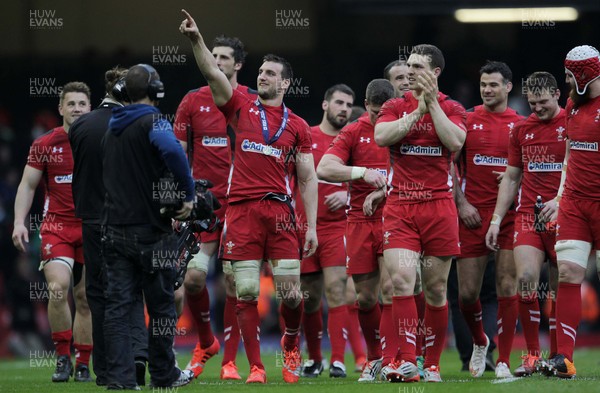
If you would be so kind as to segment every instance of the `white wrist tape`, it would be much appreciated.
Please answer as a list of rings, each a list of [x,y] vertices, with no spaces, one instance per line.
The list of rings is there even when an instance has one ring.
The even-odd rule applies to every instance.
[[[492,225],[496,225],[500,226],[502,221],[503,217],[497,214],[493,214],[490,223]]]
[[[362,179],[364,176],[366,172],[367,168],[365,167],[352,167],[351,174],[351,179],[354,180]]]

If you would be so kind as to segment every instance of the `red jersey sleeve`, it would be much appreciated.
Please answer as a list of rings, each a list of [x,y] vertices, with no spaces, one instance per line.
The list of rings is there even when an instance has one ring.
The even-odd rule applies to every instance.
[[[303,153],[307,154],[312,152],[312,137],[309,125],[305,121],[301,119],[300,124],[297,141],[297,150],[299,153]]]
[[[46,163],[48,162],[47,151],[48,150],[44,148],[45,144],[38,137],[32,144],[30,148],[27,160],[27,165],[41,171],[45,171]]]
[[[385,102],[378,115],[377,123],[390,122],[395,121],[402,117],[400,114],[401,107],[403,102],[402,99],[392,99]]]
[[[509,135],[508,158],[508,165],[519,168],[523,168],[522,153],[519,138],[521,126],[520,124],[517,124]]]
[[[457,102],[452,101],[448,108],[448,112],[446,114],[448,118],[451,122],[455,124],[462,130],[466,133],[466,119],[467,117],[465,108]]]
[[[349,161],[352,154],[352,149],[354,145],[354,136],[352,132],[352,129],[347,127],[340,132],[333,141],[332,144],[326,152],[325,154],[330,154],[334,155],[338,157],[345,163]]]
[[[177,110],[173,126],[173,128],[176,138],[181,141],[187,142],[187,128],[192,122],[190,107],[191,96],[188,92],[184,97],[178,107]]]
[[[228,102],[223,105],[218,107],[219,109],[224,115],[228,123],[232,122],[234,120],[236,112],[245,104],[251,100],[237,89],[233,91],[232,96]]]

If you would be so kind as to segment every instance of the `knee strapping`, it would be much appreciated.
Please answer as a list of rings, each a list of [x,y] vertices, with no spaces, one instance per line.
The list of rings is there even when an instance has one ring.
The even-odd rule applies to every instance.
[[[557,256],[557,260],[562,261],[567,261],[572,262],[586,269],[591,249],[591,244],[588,242],[577,240],[564,240],[556,242],[555,249]]]
[[[254,301],[258,299],[260,290],[260,261],[256,260],[249,260],[245,261],[235,261],[231,263],[236,285],[236,292],[238,299],[249,300]]]
[[[211,258],[211,256],[207,255],[201,251],[196,254],[193,257],[188,264],[188,269],[193,269],[201,271],[207,273],[208,271],[209,262]]]
[[[300,261],[297,259],[277,259],[273,260],[269,260],[272,270],[274,276],[283,275],[300,275]]]

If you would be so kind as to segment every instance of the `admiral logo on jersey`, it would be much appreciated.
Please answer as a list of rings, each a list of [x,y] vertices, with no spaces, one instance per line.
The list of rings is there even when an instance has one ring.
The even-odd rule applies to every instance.
[[[202,139],[202,144],[203,146],[212,147],[227,147],[228,145],[228,141],[227,137],[218,137],[204,136]]]
[[[273,157],[280,158],[282,154],[282,150],[269,145],[265,145],[261,143],[252,142],[247,139],[242,141],[241,147],[243,151],[258,153]]]
[[[529,162],[527,166],[527,170],[530,172],[558,172],[562,171],[563,164],[561,163],[555,163],[533,162]]]
[[[570,149],[576,150],[593,151],[598,151],[598,142],[594,142],[592,143],[588,142],[570,141]]]
[[[400,150],[401,154],[408,155],[415,155],[436,156],[442,156],[442,146],[424,146],[412,145],[402,144]]]
[[[488,156],[479,154],[475,154],[474,158],[473,156],[473,161],[475,165],[498,166],[507,166],[508,162],[507,158],[501,157]]]
[[[70,175],[55,176],[55,182],[59,184],[68,183],[72,183],[72,174],[68,174]]]

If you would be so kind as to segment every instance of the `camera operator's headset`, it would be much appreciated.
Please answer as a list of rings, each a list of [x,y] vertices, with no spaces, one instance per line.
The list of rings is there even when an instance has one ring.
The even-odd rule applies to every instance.
[[[164,97],[165,93],[164,85],[158,78],[157,71],[152,66],[145,64],[138,64],[138,66],[142,67],[148,72],[147,91],[148,98],[153,101],[158,101]],[[119,101],[121,102],[125,101],[130,102],[130,98],[128,96],[125,83],[125,77],[122,77],[116,82],[111,91],[112,95]]]

